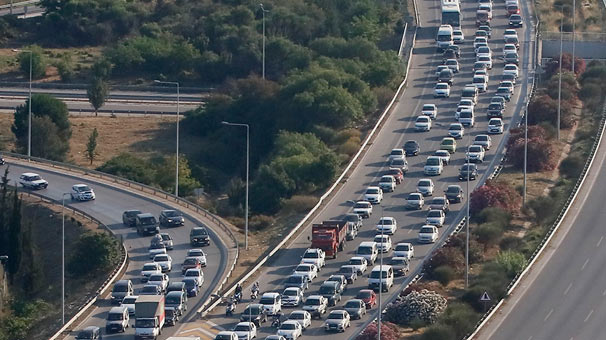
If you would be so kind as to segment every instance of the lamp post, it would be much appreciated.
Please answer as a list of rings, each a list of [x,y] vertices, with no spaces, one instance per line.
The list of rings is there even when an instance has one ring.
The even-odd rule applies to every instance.
[[[560,141],[561,108],[561,95],[562,73],[562,67],[563,33],[563,22],[564,12],[562,6],[562,12],[560,30],[560,45],[559,68],[559,73],[558,94],[558,98],[557,121],[557,140]],[[574,64],[574,59],[573,62]]]
[[[469,186],[471,171],[470,166],[471,166],[470,162],[469,157],[467,157],[466,164],[467,168],[466,189],[466,238],[465,261],[466,266],[465,279],[465,288],[467,289],[469,286],[469,231],[470,209],[470,192]],[[468,138],[468,145],[470,145],[471,137],[470,135]]]
[[[248,219],[249,215],[248,211],[249,199],[249,140],[249,134],[250,128],[249,124],[239,123],[232,123],[225,121],[220,122],[225,125],[232,126],[246,127],[246,173],[245,208],[245,249],[248,250]]]
[[[379,271],[379,283],[378,306],[378,318],[377,316],[378,321],[377,330],[378,340],[382,339],[381,338],[381,330],[382,308],[382,301],[381,296],[382,298],[383,274],[383,250],[384,244],[383,235],[384,227],[382,224],[381,231],[381,241],[382,241],[381,245]],[[381,206],[381,223],[383,223],[384,211],[384,206]]]
[[[262,49],[262,79],[265,79],[265,47],[266,43],[265,32],[265,13],[270,11],[264,9],[264,7],[262,3],[259,4],[259,5],[261,9],[262,13],[263,38]]]
[[[179,186],[179,133],[180,127],[179,129],[180,117],[180,87],[179,82],[162,81],[158,80],[153,81],[158,84],[175,85],[177,93],[177,101],[176,124],[176,162],[175,185],[175,196],[179,196],[178,188]]]
[[[62,254],[62,266],[61,264],[62,272],[61,286],[62,288],[61,302],[62,308],[62,325],[66,324],[65,323],[65,195],[72,195],[69,193],[63,193],[62,196]]]
[[[32,104],[32,58],[33,54],[32,50],[27,50],[13,49],[14,52],[29,53],[30,58],[29,63],[29,93],[28,116],[28,152],[27,150],[28,162],[31,158],[31,138],[32,116],[31,108]]]
[[[575,71],[575,36],[576,16],[576,0],[573,0],[573,9],[572,16],[573,14],[572,33],[572,64],[571,66],[572,70],[573,75]]]

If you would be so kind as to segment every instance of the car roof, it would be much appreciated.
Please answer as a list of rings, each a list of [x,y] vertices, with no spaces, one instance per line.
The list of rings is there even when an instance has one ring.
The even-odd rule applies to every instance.
[[[275,297],[280,295],[279,293],[275,292],[267,292],[262,295],[262,297]]]
[[[125,306],[115,306],[110,309],[109,313],[122,313],[128,308]]]
[[[27,177],[35,176],[39,176],[39,175],[35,173],[25,172],[27,173],[23,173],[22,176],[29,176]]]
[[[142,218],[147,217],[153,217],[155,216],[150,213],[142,213],[140,214],[139,214],[136,216]]]

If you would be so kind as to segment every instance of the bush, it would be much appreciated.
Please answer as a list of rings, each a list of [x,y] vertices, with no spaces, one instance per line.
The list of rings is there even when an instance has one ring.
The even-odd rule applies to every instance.
[[[433,325],[426,330],[421,336],[421,340],[455,340],[457,339],[455,330],[451,327],[447,325],[437,324],[438,325]]]
[[[531,99],[528,108],[528,123],[531,125],[535,125],[544,122],[548,122],[557,127],[557,115],[558,105],[557,100],[555,100],[546,94],[536,94]],[[560,109],[560,126],[563,128],[571,128],[575,123],[573,115],[573,107],[571,101],[562,101]]]
[[[56,64],[57,69],[62,81],[65,82],[69,82],[73,80],[75,75],[74,64],[71,53],[66,52]]]
[[[558,154],[555,148],[555,142],[547,140],[542,137],[536,136],[538,137],[529,138],[527,146],[527,171],[532,172],[553,170],[557,164]],[[517,169],[523,169],[524,165],[524,138],[516,139],[508,150],[508,161]]]
[[[474,216],[474,220],[478,223],[482,223],[491,222],[501,226],[502,228],[506,228],[509,224],[512,218],[512,214],[498,207],[489,207],[484,209],[478,214]]]
[[[431,324],[435,323],[440,315],[446,309],[447,303],[447,299],[436,292],[425,290],[414,291],[404,297],[401,302],[392,304],[386,309],[385,316],[385,320],[404,326],[409,325],[411,321],[417,319],[421,320],[427,324]]]
[[[559,56],[555,56],[550,63],[547,64],[546,71],[548,78],[558,74],[560,69],[559,60]],[[569,53],[562,53],[562,72],[572,72],[572,55]],[[584,73],[586,69],[586,64],[583,58],[575,57],[575,75],[580,75]]]
[[[504,183],[499,183],[491,180],[486,182],[484,185],[476,189],[471,193],[470,202],[470,206],[471,214],[475,215],[487,207],[498,207],[503,209],[503,210],[512,214],[518,212],[521,204],[521,197],[510,184]]]
[[[557,200],[550,196],[540,196],[536,198],[527,202],[528,207],[534,214],[536,223],[548,223],[552,221],[557,216],[555,216],[560,206],[557,204]]]
[[[68,270],[75,276],[84,276],[95,273],[100,271],[109,269],[119,261],[120,257],[120,251],[118,241],[107,233],[102,233],[88,232],[81,235],[75,246],[70,258],[68,265]]]
[[[479,314],[473,310],[471,306],[465,303],[457,302],[449,304],[446,310],[439,320],[438,324],[443,324],[451,327],[455,332],[457,339],[461,339],[464,335],[471,333],[474,329],[477,322],[480,318]]]
[[[96,169],[96,170],[110,174],[126,178],[139,183],[150,185],[154,179],[155,173],[148,163],[143,159],[137,157],[129,153],[122,153],[116,156],[115,156]]]
[[[381,322],[381,340],[397,340],[399,337],[397,329],[394,325],[388,322]],[[379,340],[378,337],[377,322],[372,322],[363,330],[361,334],[356,337],[356,340]]]
[[[527,261],[525,257],[522,253],[508,250],[499,253],[496,258],[495,262],[502,266],[506,271],[507,275],[512,279],[518,274],[523,271],[527,263]]]
[[[507,237],[502,238],[499,244],[500,249],[503,250],[516,250],[520,249],[523,243],[522,239],[518,237],[514,236],[505,236]]]
[[[453,280],[455,278],[456,274],[454,269],[446,265],[445,265],[438,267],[433,270],[432,277],[442,284],[443,286],[447,286],[449,282]]]
[[[312,209],[318,202],[318,198],[314,196],[308,195],[294,195],[288,199],[283,202],[283,210],[290,212],[302,213],[306,213]]]
[[[36,45],[32,45],[26,49],[32,52],[23,52],[19,53],[18,57],[20,68],[23,73],[25,77],[29,77],[30,69],[30,59],[31,61],[31,70],[33,79],[37,79],[43,77],[46,73],[47,61],[44,55],[44,51],[41,47]]]
[[[469,260],[470,264],[477,263],[483,260],[484,252],[484,247],[477,241],[477,237],[471,233],[469,241]],[[462,232],[451,237],[445,247],[451,247],[456,249],[460,252],[462,256],[465,256],[466,246],[466,234]]]
[[[577,95],[580,88],[576,78],[571,72],[563,72],[562,76],[561,87],[561,101],[569,101],[576,102],[578,99]],[[557,100],[558,98],[560,82],[559,81],[559,76],[550,78],[547,84],[547,92],[552,99]]]
[[[478,241],[483,244],[488,245],[493,245],[497,243],[500,239],[504,232],[503,228],[498,224],[493,222],[490,222],[479,225],[471,231],[478,237]]]
[[[253,230],[259,231],[271,226],[275,224],[275,220],[276,219],[271,216],[263,215],[254,215],[256,216],[252,216],[249,220],[249,227]]]
[[[571,178],[578,178],[583,170],[585,164],[585,160],[581,157],[577,155],[570,155],[564,159],[561,163],[559,167],[560,174],[566,177]]]
[[[425,262],[424,267],[425,272],[431,277],[433,278],[433,274],[435,269],[442,266],[447,266],[451,268],[456,273],[461,273],[465,265],[465,259],[461,251],[453,247],[442,247],[433,253],[433,254],[429,260]]]

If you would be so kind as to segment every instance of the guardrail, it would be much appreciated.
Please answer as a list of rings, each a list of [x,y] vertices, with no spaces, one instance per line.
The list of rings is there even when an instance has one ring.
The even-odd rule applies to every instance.
[[[17,2],[10,4],[0,5],[0,9],[4,9],[15,8],[25,6],[31,4],[35,4],[39,3],[39,0],[29,0],[27,1]]]
[[[120,261],[120,265],[114,269],[107,279],[103,283],[99,289],[87,300],[77,313],[64,324],[49,340],[53,340],[57,339],[68,329],[85,313],[90,309],[100,296],[102,296],[116,279],[124,273],[128,260],[128,251],[122,242],[120,242],[121,246],[122,254]],[[70,210],[74,215],[79,215],[101,226],[115,238],[121,241],[121,237],[117,235],[109,228],[91,215],[77,208],[65,205],[63,209]],[[41,200],[49,203],[61,205],[61,200],[54,200],[36,193],[27,191],[20,191],[19,193],[39,198]]]
[[[410,66],[410,62],[412,58],[412,51],[416,40],[417,26],[413,35],[411,48],[406,65],[406,73],[404,78],[393,97],[362,144],[360,148],[350,161],[341,174],[334,182],[330,188],[322,195],[317,203],[278,244],[239,280],[232,285],[229,289],[222,294],[223,296],[231,294],[234,290],[236,285],[244,283],[248,279],[260,268],[279,250],[301,229],[323,204],[325,200],[329,197],[346,176],[363,153],[371,140],[391,110],[393,105],[407,82]],[[199,309],[198,313],[202,318],[220,304],[222,300],[220,296],[216,296],[215,301],[210,304],[205,310]],[[416,15],[416,1],[413,1],[415,12]],[[418,23],[418,14],[416,16],[417,21]]]

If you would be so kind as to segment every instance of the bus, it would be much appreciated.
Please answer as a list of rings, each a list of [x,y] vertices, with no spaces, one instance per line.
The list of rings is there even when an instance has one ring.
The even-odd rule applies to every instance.
[[[453,27],[461,27],[461,12],[460,7],[459,0],[441,0],[442,14],[442,25],[450,25]]]

